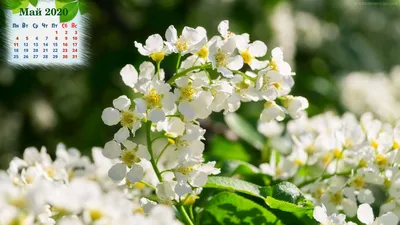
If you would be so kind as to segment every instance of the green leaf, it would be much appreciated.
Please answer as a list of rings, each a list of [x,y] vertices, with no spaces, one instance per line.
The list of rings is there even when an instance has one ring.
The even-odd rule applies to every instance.
[[[255,147],[255,148],[260,150],[263,148],[264,142],[264,137],[260,134],[257,131],[253,126],[237,114],[233,113],[229,114],[225,116],[225,121],[232,131],[244,140]]]
[[[220,162],[228,159],[235,160],[250,161],[251,158],[244,148],[241,144],[236,142],[232,142],[220,136],[213,136],[210,142],[210,150],[208,156],[214,160]]]
[[[5,0],[5,8],[10,9],[14,9],[20,6],[23,3],[19,0]]]
[[[202,215],[200,224],[205,225],[215,225],[219,224],[242,225],[244,224],[249,225],[278,225],[282,224],[278,218],[273,214],[265,208],[255,203],[254,202],[236,194],[229,192],[221,192],[213,197],[206,206]]]
[[[276,215],[286,224],[302,224],[306,225],[313,224],[317,224],[313,218],[313,205],[305,199],[304,195],[301,192],[294,184],[287,182],[282,182],[271,187],[263,187],[260,191],[263,196],[267,196],[265,200],[266,204],[270,207],[272,212]]]
[[[79,3],[77,2],[70,2],[72,3],[68,3],[62,8],[68,10],[68,14],[67,15],[63,15],[63,13],[60,17],[60,21],[61,23],[66,22],[73,20],[76,15],[77,15],[79,7]]]
[[[38,3],[38,0],[29,0],[32,5],[36,7]]]
[[[66,4],[78,1],[76,0],[56,0],[56,3],[55,4],[57,9],[63,8]]]
[[[79,8],[80,12],[82,15],[88,12],[88,8],[87,1],[85,0],[80,0],[79,3]]]
[[[285,218],[290,218],[291,215],[296,217],[290,220],[294,221],[302,221],[304,225],[305,224],[316,224],[315,220],[313,218],[313,208],[312,204],[308,202],[304,204],[300,205],[298,205],[291,203],[279,200],[273,198],[268,196],[265,201],[270,208],[278,210],[283,212],[278,213],[274,210],[273,212],[280,218],[287,217]],[[287,220],[282,219],[286,222]]]
[[[306,200],[304,196],[298,188],[293,184],[285,181],[268,188],[272,190],[267,195],[279,200],[288,202],[296,204],[302,203]]]
[[[249,182],[233,178],[228,177],[216,176],[210,176],[208,179],[207,184],[203,187],[206,188],[214,188],[222,190],[230,190],[238,192],[247,194],[264,199],[264,198],[261,194],[261,187],[257,185],[253,184]]]
[[[20,12],[20,10],[23,9],[27,8],[29,4],[29,0],[23,0],[19,2],[21,2],[21,4],[19,6],[13,9],[12,8],[12,13],[15,14],[21,13]]]
[[[238,174],[239,175],[246,176],[260,173],[260,169],[255,166],[249,163],[243,161],[237,160],[227,160],[222,166],[221,171],[221,175],[229,177],[231,177]]]

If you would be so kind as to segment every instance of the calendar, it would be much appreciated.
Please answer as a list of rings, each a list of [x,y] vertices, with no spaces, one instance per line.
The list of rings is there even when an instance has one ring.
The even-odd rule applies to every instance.
[[[86,47],[86,34],[88,15],[82,15],[82,3],[76,0],[72,1],[64,0],[59,2],[47,0],[21,0],[28,3],[25,8],[24,5],[16,6],[12,6],[6,12],[6,32],[7,60],[10,65],[21,66],[67,66],[82,65],[87,62],[88,54]]]

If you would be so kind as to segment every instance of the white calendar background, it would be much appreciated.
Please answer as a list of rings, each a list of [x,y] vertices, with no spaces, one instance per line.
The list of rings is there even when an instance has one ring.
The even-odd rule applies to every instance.
[[[60,23],[60,17],[56,15],[54,16],[45,16],[44,8],[55,8],[55,1],[40,1],[36,7],[29,5],[28,9],[42,8],[42,16],[22,16],[18,14],[12,14],[12,11],[7,12],[7,18],[6,22],[7,30],[6,36],[7,54],[7,60],[9,64],[21,66],[49,66],[53,65],[58,66],[83,65],[87,60],[87,54],[84,43],[85,33],[85,27],[86,15],[82,16],[79,12],[73,20],[65,23]]]

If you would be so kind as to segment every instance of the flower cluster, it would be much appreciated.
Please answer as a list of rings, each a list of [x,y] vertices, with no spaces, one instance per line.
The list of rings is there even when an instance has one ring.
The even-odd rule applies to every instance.
[[[393,125],[374,119],[371,113],[364,113],[359,121],[353,114],[347,113],[340,117],[329,112],[309,118],[305,115],[297,120],[290,121],[287,125],[286,133],[283,137],[289,142],[289,150],[276,148],[277,152],[272,154],[270,162],[259,165],[264,173],[271,175],[275,179],[286,180],[290,179],[301,188],[316,205],[324,204],[324,209],[318,208],[317,214],[325,210],[329,214],[336,214],[332,220],[344,221],[344,217],[353,217],[357,215],[361,222],[368,224],[373,224],[373,217],[367,220],[365,216],[359,215],[371,211],[368,207],[376,203],[380,209],[381,221],[388,217],[394,222],[388,224],[396,224],[400,215],[400,173],[399,169],[400,159],[400,123]],[[260,123],[259,128],[260,132],[270,136],[271,140],[278,138],[282,130],[279,125],[272,123]],[[336,216],[337,212],[343,212],[343,216]],[[383,195],[385,199],[384,203],[380,200]],[[322,220],[320,215],[317,219],[324,224]],[[334,224],[345,224],[339,221]],[[278,163],[277,155],[280,155]]]
[[[102,119],[106,125],[119,127],[112,140],[105,144],[103,152],[104,156],[117,161],[108,172],[110,177],[121,184],[130,184],[138,182],[146,182],[156,187],[157,203],[170,204],[186,204],[194,201],[195,197],[206,183],[208,176],[217,174],[221,171],[215,167],[215,162],[204,162],[203,154],[205,130],[199,126],[199,120],[207,118],[212,112],[221,112],[225,114],[236,111],[242,102],[257,101],[265,101],[265,106],[260,117],[261,121],[282,120],[287,113],[296,119],[309,104],[305,98],[288,95],[294,83],[290,65],[284,61],[283,53],[280,48],[273,49],[269,60],[265,59],[268,47],[261,41],[251,42],[248,34],[236,34],[230,31],[228,21],[222,21],[218,27],[219,34],[209,39],[206,30],[201,27],[194,28],[184,27],[180,35],[173,25],[167,29],[164,40],[161,35],[155,34],[148,37],[144,44],[134,42],[139,53],[150,58],[154,63],[147,61],[142,63],[138,70],[129,64],[122,68],[120,74],[124,83],[133,90],[135,98],[131,99],[124,95],[115,99],[112,106],[103,110]],[[175,73],[169,79],[160,65],[164,58],[175,53],[178,59]],[[146,144],[135,143],[130,140],[141,127],[146,131]],[[154,171],[147,170],[144,166],[150,164]],[[278,106],[277,101],[283,104]]]
[[[101,148],[92,148],[93,163],[87,156],[82,156],[77,149],[68,149],[60,143],[56,150],[56,158],[54,162],[44,148],[38,149],[32,147],[25,150],[22,158],[15,157],[11,162],[8,171],[0,171],[0,224],[49,225],[59,224],[64,225],[101,224],[132,224],[132,220],[140,224],[182,224],[175,217],[173,209],[164,205],[153,206],[140,196],[149,191],[145,185],[141,183],[135,184],[135,188],[124,188],[118,187],[108,178],[107,171],[114,162],[104,157]]]
[[[398,113],[400,109],[400,66],[394,66],[390,74],[378,73],[354,72],[349,74],[344,78],[342,80],[340,84],[341,96],[341,101],[348,110],[358,115],[360,115],[368,111],[374,113],[380,120],[388,122],[394,122],[400,119],[400,114]]]

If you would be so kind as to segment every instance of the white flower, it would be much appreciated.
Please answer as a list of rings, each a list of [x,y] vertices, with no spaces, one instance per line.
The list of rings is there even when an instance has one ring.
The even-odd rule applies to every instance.
[[[305,109],[308,108],[309,104],[306,98],[302,97],[294,97],[289,95],[283,98],[283,104],[284,106],[287,110],[290,116],[295,119],[299,118],[302,114]]]
[[[113,138],[119,142],[126,140],[129,136],[129,129],[134,136],[137,129],[141,128],[141,120],[144,116],[136,110],[130,110],[131,102],[127,96],[123,95],[114,100],[113,103],[114,109],[113,107],[109,107],[103,110],[102,115],[102,119],[105,124],[109,126],[112,126],[120,123],[122,127],[115,134]]]
[[[135,46],[138,50],[140,54],[151,57],[155,62],[159,62],[163,60],[165,56],[169,54],[170,50],[165,46],[162,37],[158,34],[154,34],[150,36],[149,36],[146,41],[145,46],[142,45],[142,44],[135,41]]]
[[[269,102],[267,102],[264,104],[264,108],[260,116],[260,121],[263,122],[269,122],[275,119],[279,121],[282,121],[285,117],[285,115],[283,107],[279,106],[273,101]]]
[[[291,73],[291,68],[289,64],[283,60],[283,52],[281,48],[274,48],[271,53],[272,54],[272,58],[269,64],[270,69],[274,70],[285,76],[289,75],[293,75],[292,71]]]
[[[217,40],[210,46],[209,53],[209,59],[211,62],[214,69],[215,69],[225,77],[229,78],[233,76],[232,70],[238,70],[242,68],[243,64],[243,58],[239,55],[237,55],[233,52],[236,48],[236,42],[234,38],[231,38],[226,41]]]
[[[129,140],[125,140],[122,144],[126,147],[121,151],[121,144],[115,141],[110,141],[105,144],[103,151],[103,155],[108,158],[113,159],[119,157],[122,163],[118,163],[111,167],[108,174],[113,181],[118,181],[123,180],[126,175],[130,182],[136,182],[141,180],[144,175],[144,171],[142,167],[138,162],[142,160],[150,160],[151,156],[148,152],[147,147],[142,145],[138,145]],[[127,173],[127,166],[130,169]]]
[[[178,183],[175,187],[175,192],[180,196],[193,192],[191,187],[201,187],[205,185],[208,179],[208,175],[212,174],[215,175],[220,173],[220,169],[215,168],[215,162],[209,162],[205,164],[190,165],[190,163],[178,165],[174,172]]]
[[[194,53],[200,50],[206,43],[206,39],[199,30],[200,29],[196,29],[189,27],[184,27],[183,32],[182,30],[182,35],[178,37],[177,32],[177,31],[173,25],[171,25],[167,30],[165,35],[167,40],[165,43],[171,52],[177,52],[181,54],[182,55],[184,55],[188,53]]]
[[[210,115],[212,111],[210,107],[213,97],[211,93],[202,89],[205,84],[203,83],[201,78],[197,78],[196,76],[206,76],[204,72],[199,72],[191,79],[187,76],[176,80],[175,82],[178,87],[175,91],[175,95],[178,102],[178,109],[180,113],[184,116],[185,121],[189,121],[193,120],[197,118],[204,119]]]
[[[260,168],[262,172],[269,175],[273,177],[273,179],[287,179],[293,176],[296,172],[298,167],[295,164],[283,157],[280,158],[279,163],[277,163],[276,154],[274,151],[271,155],[271,158],[269,163],[264,163],[260,164]]]
[[[345,222],[346,216],[342,214],[333,214],[329,216],[327,215],[327,211],[324,205],[321,206],[317,206],[314,208],[313,215],[314,219],[316,220],[323,225],[346,225],[346,220]]]
[[[360,221],[364,224],[369,225],[397,225],[397,224],[399,220],[397,216],[393,213],[392,212],[388,212],[375,219],[374,216],[371,206],[365,203],[360,205],[357,211],[357,216]]]
[[[170,92],[171,86],[162,81],[158,80],[153,80],[151,81],[146,79],[144,83],[140,83],[135,86],[144,96],[141,98],[137,98],[133,101],[136,103],[135,109],[139,112],[147,115],[148,119],[155,123],[165,120],[165,115],[172,113],[176,110],[175,102],[175,98],[174,94]]]
[[[267,50],[267,46],[261,41],[254,41],[253,43],[249,43],[248,36],[246,35],[238,35],[235,37],[238,50],[243,59],[243,62],[251,67],[251,69],[256,70],[264,68],[268,63],[268,61],[260,61],[256,58],[258,57],[262,57],[266,55]]]

